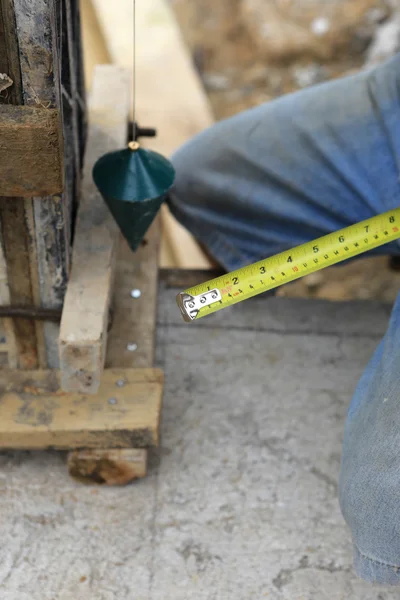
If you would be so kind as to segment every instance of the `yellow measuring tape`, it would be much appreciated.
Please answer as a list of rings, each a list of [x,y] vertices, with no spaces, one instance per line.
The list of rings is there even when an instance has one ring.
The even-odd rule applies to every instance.
[[[177,302],[185,321],[193,321],[261,293],[275,288],[327,267],[338,263],[400,238],[400,207],[296,247],[188,289],[177,295]]]

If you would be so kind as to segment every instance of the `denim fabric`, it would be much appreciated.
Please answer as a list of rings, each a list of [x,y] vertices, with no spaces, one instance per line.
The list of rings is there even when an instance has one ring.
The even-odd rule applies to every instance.
[[[400,155],[400,55],[377,68],[291,94],[218,123],[190,141],[177,152],[173,159],[177,172],[177,179],[169,202],[171,211],[227,270],[235,269],[400,205],[399,159]],[[361,378],[350,407],[346,424],[340,484],[340,500],[342,511],[352,533],[355,550],[355,569],[366,580],[388,584],[400,584],[400,296],[394,307],[388,330]],[[374,250],[371,254],[400,254],[400,242],[395,242]]]

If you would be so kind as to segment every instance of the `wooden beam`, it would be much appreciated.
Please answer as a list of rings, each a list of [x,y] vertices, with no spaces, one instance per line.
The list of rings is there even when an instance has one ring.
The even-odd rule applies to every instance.
[[[60,115],[58,109],[40,109],[23,106],[0,105],[0,195],[12,197],[27,197],[49,195],[59,193],[63,190],[63,147]]]
[[[141,247],[133,254],[124,239],[121,243],[118,255],[114,291],[113,320],[107,347],[107,367],[115,366],[143,368],[152,367],[154,363],[158,280],[158,261],[160,238],[160,221],[157,217],[146,235]],[[134,289],[141,295],[135,298],[130,294]],[[133,352],[128,349],[133,343],[138,347]]]
[[[106,152],[125,147],[129,109],[129,79],[126,71],[119,67],[103,65],[97,67],[94,79],[92,95],[89,106],[90,122],[80,206],[78,214],[74,242],[71,272],[63,310],[59,342],[60,366],[62,374],[62,386],[65,391],[88,393],[94,394],[98,390],[105,359],[105,352],[107,337],[107,324],[114,271],[114,262],[120,233],[105,203],[94,184],[92,176],[92,168],[97,159]]]
[[[145,237],[140,248],[133,254],[125,240],[121,241],[117,257],[114,289],[112,326],[108,337],[106,363],[107,368],[145,368],[152,367],[154,363],[157,303],[158,271],[158,263],[160,236],[160,218],[157,217]],[[77,450],[69,455],[68,463],[70,475],[92,482],[102,483],[101,479],[104,478],[104,483],[111,485],[127,483],[132,480],[146,475],[147,463],[147,450],[141,448],[139,456],[136,449],[122,449],[110,459],[110,451],[105,448],[96,450],[95,455],[85,450]],[[140,297],[133,298],[131,293],[133,289],[140,291]],[[135,351],[128,350],[134,345],[138,346]],[[162,396],[160,398],[159,412],[161,413]]]
[[[0,448],[31,449],[55,448],[60,449],[83,448],[145,448],[158,445],[158,437],[161,401],[163,385],[163,372],[157,369],[109,369],[104,372],[100,388],[96,397],[78,394],[67,394],[60,389],[59,371],[43,371],[0,370]]]
[[[144,449],[135,449],[130,449],[88,450],[77,450],[69,453],[68,460],[68,469],[71,476],[85,483],[94,483],[110,485],[124,485],[138,478],[143,478],[146,474],[147,460],[147,451]]]

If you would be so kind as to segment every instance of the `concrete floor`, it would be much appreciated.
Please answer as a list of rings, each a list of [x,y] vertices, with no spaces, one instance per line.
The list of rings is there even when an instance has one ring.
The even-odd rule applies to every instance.
[[[160,452],[154,456],[148,478],[121,489],[86,487],[69,479],[63,453],[10,452],[0,455],[0,599],[5,600],[272,600],[398,600],[400,591],[370,586],[357,579],[352,572],[350,539],[337,506],[337,483],[343,425],[349,400],[360,373],[384,330],[390,310],[386,306],[369,303],[341,304],[284,299],[255,299],[192,325],[184,325],[174,302],[175,290],[160,290],[158,361],[167,374]]]

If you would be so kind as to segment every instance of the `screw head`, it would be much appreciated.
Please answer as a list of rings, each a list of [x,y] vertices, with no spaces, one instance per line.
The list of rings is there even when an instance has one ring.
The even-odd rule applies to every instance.
[[[141,290],[139,289],[132,289],[130,293],[131,297],[135,299],[136,299],[140,298],[141,294]]]
[[[121,379],[116,382],[116,386],[120,388],[124,387],[126,382],[124,381],[126,380]]]
[[[136,343],[129,343],[127,346],[127,350],[131,352],[136,351],[138,346],[137,345]]]
[[[117,404],[117,400],[114,396],[113,398],[109,398],[108,401],[109,404],[113,405]]]

